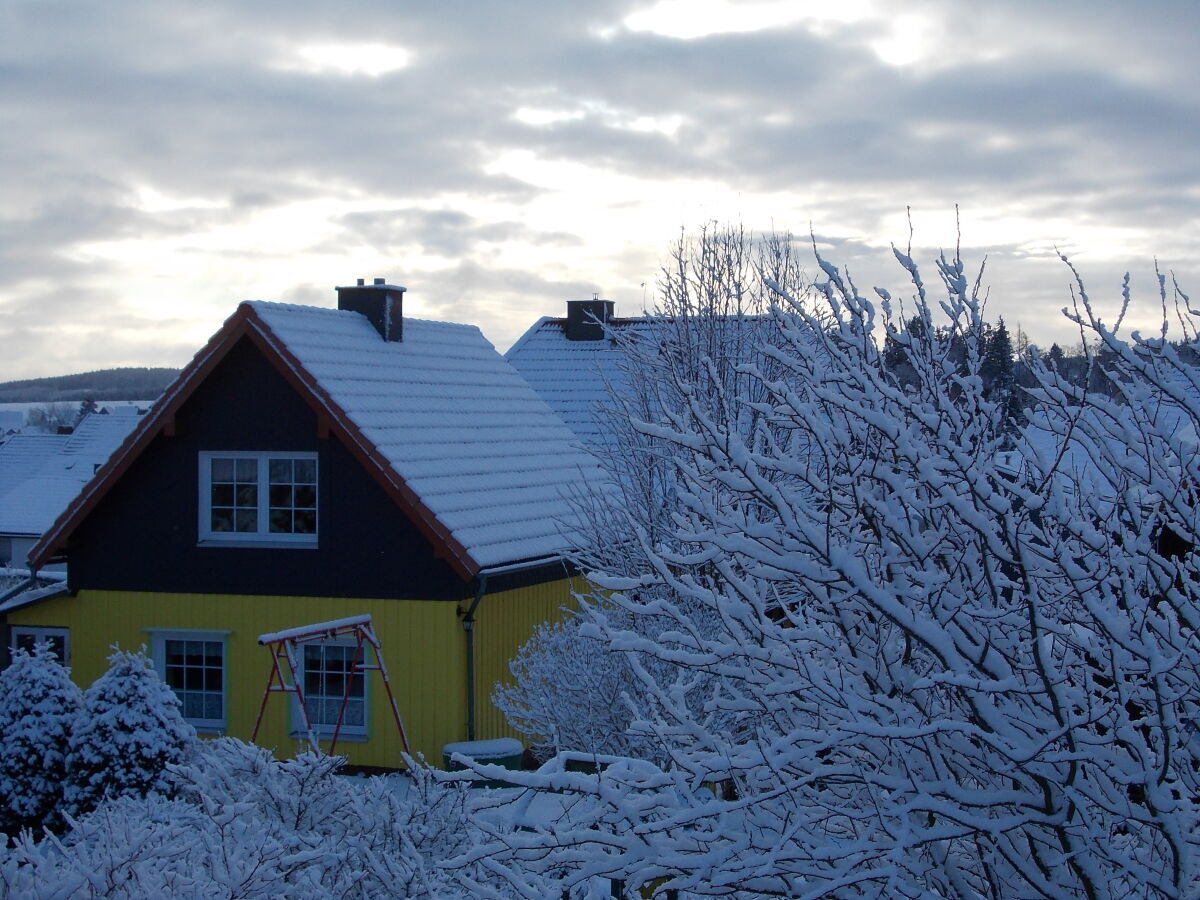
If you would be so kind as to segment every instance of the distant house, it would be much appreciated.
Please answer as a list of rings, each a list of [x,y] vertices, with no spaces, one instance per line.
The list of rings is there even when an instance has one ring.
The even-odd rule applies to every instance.
[[[33,544],[55,521],[137,424],[137,416],[92,415],[84,418],[71,434],[14,434],[0,446],[0,565],[24,567]]]
[[[569,543],[570,517],[563,494],[594,479],[594,464],[559,418],[474,327],[403,317],[403,288],[377,282],[338,288],[338,309],[244,302],[168,389],[132,435],[32,550],[33,566],[68,560],[70,593],[10,612],[9,625],[69,632],[73,672],[84,684],[102,671],[110,645],[148,646],[163,677],[180,694],[187,717],[202,731],[249,737],[266,685],[271,656],[257,642],[258,635],[365,614],[372,615],[411,744],[435,760],[446,742],[505,736],[506,723],[490,702],[491,685],[507,675],[507,661],[537,623],[557,617],[571,598],[572,580],[562,553]],[[339,749],[359,765],[397,766],[400,748],[384,693],[370,673],[353,677]],[[300,661],[310,719],[327,736],[345,689],[352,651],[342,642],[307,645]],[[270,702],[259,743],[290,749],[300,735],[298,707],[277,699]]]

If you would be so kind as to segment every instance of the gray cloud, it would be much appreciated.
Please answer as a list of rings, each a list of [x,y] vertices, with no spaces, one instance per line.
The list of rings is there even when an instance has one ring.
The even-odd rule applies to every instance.
[[[350,213],[340,219],[341,224],[358,239],[386,255],[393,255],[406,247],[416,247],[428,254],[456,258],[470,255],[482,244],[518,241],[539,246],[567,246],[580,244],[580,237],[564,232],[540,232],[514,221],[482,222],[458,210],[430,210],[414,208],[397,208]]]
[[[1200,25],[1194,2],[1160,2],[1152,6],[1020,0],[982,5],[936,0],[907,3],[904,12],[933,18],[932,31],[914,39],[930,56],[912,67],[889,66],[870,49],[892,26],[882,19],[810,30],[803,22],[756,32],[684,40],[622,28],[623,17],[646,3],[361,3],[334,8],[315,3],[93,4],[12,2],[0,9],[0,114],[10,139],[0,142],[0,337],[0,379],[127,362],[163,363],[164,348],[183,354],[158,323],[121,321],[123,263],[84,252],[97,242],[196,236],[245,223],[287,204],[320,199],[353,200],[363,211],[333,214],[327,233],[296,239],[296,252],[407,261],[413,254],[446,258],[449,266],[401,273],[433,314],[481,324],[503,346],[539,313],[557,313],[563,299],[599,288],[635,307],[672,233],[655,246],[631,246],[622,235],[600,248],[585,228],[591,211],[579,202],[573,218],[550,227],[523,220],[522,212],[554,194],[491,165],[515,150],[667,186],[687,178],[723,184],[734,194],[805,197],[802,222],[746,221],[750,228],[817,226],[863,277],[895,277],[877,234],[905,206],[944,211],[960,204],[966,224],[1007,210],[1060,229],[1122,228],[1185,264],[1196,256],[1200,68],[1191,45]],[[1046,232],[989,247],[996,309],[1057,335],[1067,278],[1045,247],[1073,235]],[[280,67],[299,44],[389,42],[411,51],[409,66],[377,77],[340,77]],[[252,266],[285,252],[240,245],[213,252],[212,266]],[[1080,260],[1105,282],[1143,261],[1093,255]],[[494,252],[516,244],[548,262],[544,271],[518,271]],[[179,311],[181,327],[237,298],[209,297]],[[559,261],[582,250],[600,274],[574,279]],[[538,126],[513,117],[522,106],[573,114]],[[178,208],[151,211],[140,200],[146,187],[178,199]],[[89,335],[73,357],[52,342],[61,333]],[[329,298],[327,289],[293,283],[281,296]],[[642,196],[607,196],[612,209],[637,208]],[[115,336],[96,341],[109,322]]]

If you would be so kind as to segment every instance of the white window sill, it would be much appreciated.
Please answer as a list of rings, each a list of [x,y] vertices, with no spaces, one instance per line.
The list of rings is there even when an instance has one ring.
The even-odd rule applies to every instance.
[[[242,540],[232,539],[203,539],[198,542],[197,546],[201,548],[240,549],[277,549],[316,550],[319,546],[317,541]]]

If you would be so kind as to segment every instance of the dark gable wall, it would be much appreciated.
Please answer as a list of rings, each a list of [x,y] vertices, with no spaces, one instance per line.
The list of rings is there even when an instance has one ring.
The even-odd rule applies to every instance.
[[[463,599],[471,590],[444,561],[434,558],[431,545],[336,438],[318,439],[315,414],[249,340],[241,340],[178,411],[175,437],[157,436],[74,533],[68,547],[71,589],[85,589],[267,595]],[[319,453],[318,548],[199,547],[197,543],[199,451],[303,451]]]

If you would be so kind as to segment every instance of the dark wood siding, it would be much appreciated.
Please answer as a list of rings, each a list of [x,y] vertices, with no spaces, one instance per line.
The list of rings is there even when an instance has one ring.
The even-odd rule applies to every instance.
[[[71,589],[271,595],[461,599],[472,591],[445,562],[434,557],[432,546],[336,438],[319,439],[316,414],[250,341],[242,339],[178,411],[173,438],[159,434],[72,535],[68,548]],[[198,545],[199,453],[203,451],[312,451],[319,455],[318,544],[317,548],[259,547],[214,547]]]

